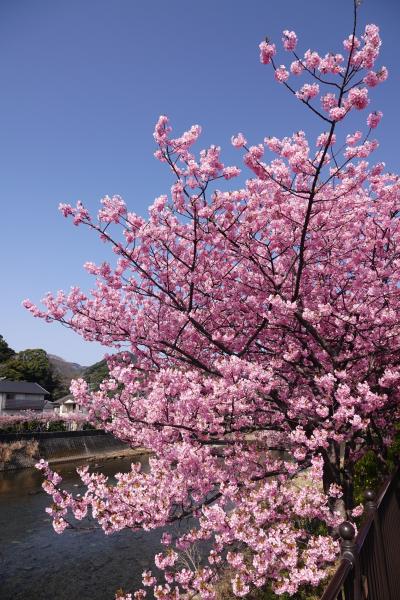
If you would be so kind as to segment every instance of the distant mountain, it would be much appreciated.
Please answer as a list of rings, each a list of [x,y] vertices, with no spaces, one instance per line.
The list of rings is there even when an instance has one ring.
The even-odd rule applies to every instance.
[[[59,378],[64,386],[68,389],[70,384],[71,380],[77,378],[82,377],[87,367],[81,365],[77,363],[67,361],[59,356],[51,354],[48,354],[49,361],[52,366],[55,373]]]
[[[60,362],[61,363],[66,364],[71,366],[71,368],[78,370],[85,369],[88,367],[84,366],[83,366],[78,363],[67,361],[61,357],[53,354],[48,354],[49,358],[56,363]]]
[[[82,377],[88,382],[92,390],[97,390],[100,384],[108,375],[108,369],[106,361],[104,359],[90,366],[83,366],[77,363],[67,361],[61,357],[52,354],[48,354],[48,358],[55,374],[61,382],[63,390],[63,395],[68,394],[71,380]]]

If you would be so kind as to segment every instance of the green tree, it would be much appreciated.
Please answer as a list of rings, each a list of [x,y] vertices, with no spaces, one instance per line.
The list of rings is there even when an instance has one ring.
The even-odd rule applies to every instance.
[[[103,380],[109,378],[109,371],[106,359],[104,359],[86,368],[84,372],[83,377],[90,386],[92,391],[97,391],[99,388]],[[130,356],[132,362],[135,363],[136,362],[136,358],[132,353],[128,353]]]
[[[53,397],[59,397],[61,392],[62,384],[58,377],[54,372],[50,363],[47,353],[42,349],[26,349],[16,354],[0,365],[0,377],[15,380],[24,380],[37,383],[47,390]]]
[[[15,351],[11,348],[9,346],[1,334],[0,335],[0,363],[1,363],[8,360],[14,356],[15,356]]]
[[[104,359],[92,365],[86,369],[83,377],[90,385],[93,391],[98,390],[100,385],[102,381],[108,377],[109,373],[107,363],[105,359]]]

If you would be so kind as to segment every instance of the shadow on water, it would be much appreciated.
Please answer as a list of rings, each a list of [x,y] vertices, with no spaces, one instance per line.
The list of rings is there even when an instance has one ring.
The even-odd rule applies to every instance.
[[[160,551],[160,530],[145,533],[126,531],[107,536],[100,530],[75,532],[66,530],[61,536],[55,533],[45,509],[52,499],[41,489],[42,475],[34,469],[0,473],[0,600],[113,600],[116,589],[121,588],[131,591],[141,586],[141,574],[143,570],[152,566],[154,554]],[[91,470],[98,470],[110,476],[118,472],[128,472],[132,461],[140,461],[146,469],[148,458],[143,456],[92,462]],[[79,493],[80,480],[74,469],[88,461],[61,464],[55,468],[63,478],[66,489]]]

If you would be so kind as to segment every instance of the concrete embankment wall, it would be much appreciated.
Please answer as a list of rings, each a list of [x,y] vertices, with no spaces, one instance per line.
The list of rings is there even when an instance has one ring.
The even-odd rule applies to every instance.
[[[0,434],[0,446],[6,445],[13,449],[7,461],[0,461],[0,470],[12,469],[33,466],[40,457],[51,463],[64,461],[98,457],[106,458],[116,456],[134,455],[143,453],[144,449],[133,449],[104,431],[93,430],[85,431],[28,433]],[[32,442],[37,444],[37,449],[34,456],[29,456],[29,448],[32,447]]]

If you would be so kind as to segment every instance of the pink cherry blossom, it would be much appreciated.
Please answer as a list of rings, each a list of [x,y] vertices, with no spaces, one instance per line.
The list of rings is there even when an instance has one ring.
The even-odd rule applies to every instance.
[[[324,147],[334,145],[336,142],[336,135],[334,134],[330,135],[328,132],[324,132],[319,135],[316,142],[316,146],[319,147]]]
[[[321,60],[321,59],[318,53],[309,49],[305,52],[304,57],[304,61],[307,68],[312,70],[318,68],[320,64]]]
[[[376,111],[374,112],[369,114],[368,118],[367,119],[367,125],[372,129],[377,127],[383,115],[384,114],[380,111]]]
[[[289,77],[289,73],[284,65],[279,65],[281,66],[277,68],[275,72],[275,79],[280,83],[282,83],[286,81]]]
[[[368,94],[368,88],[354,88],[348,92],[348,101],[350,105],[358,110],[361,110],[367,107],[369,103]]]
[[[291,74],[299,76],[304,70],[304,67],[301,61],[297,60],[291,63],[290,70]]]
[[[239,174],[240,176],[241,171],[238,167],[232,166],[231,167],[227,167],[223,168],[222,173],[223,177],[228,180],[238,176]]]
[[[341,551],[334,531],[343,519],[355,519],[362,513],[353,496],[355,462],[368,451],[382,453],[392,442],[400,416],[399,320],[400,222],[398,217],[399,179],[380,162],[368,162],[379,144],[369,134],[383,115],[378,111],[369,115],[366,130],[345,129],[349,116],[369,105],[368,92],[387,77],[387,68],[376,68],[381,42],[378,27],[368,24],[362,36],[345,38],[345,56],[336,51],[325,55],[309,50],[292,64],[289,72],[307,78],[297,92],[288,82],[280,91],[301,98],[304,109],[318,120],[316,146],[309,142],[302,126],[280,138],[267,129],[250,148],[242,133],[232,136],[232,146],[243,149],[244,177],[239,186],[224,182],[240,174],[237,165],[225,166],[219,145],[196,149],[202,128],[196,124],[174,137],[168,118],[162,114],[155,127],[156,156],[173,180],[153,202],[146,217],[128,211],[121,196],[105,196],[96,220],[83,205],[60,204],[62,214],[97,235],[111,251],[110,261],[84,263],[94,282],[91,292],[73,286],[68,292],[46,293],[41,309],[28,299],[23,304],[36,317],[65,325],[88,341],[97,341],[111,349],[107,359],[109,374],[94,392],[82,378],[71,382],[71,392],[87,412],[89,421],[133,447],[147,447],[151,453],[147,470],[136,463],[113,480],[84,466],[77,471],[86,491],[78,496],[63,488],[61,477],[44,461],[38,462],[51,503],[47,511],[58,534],[90,515],[107,535],[124,529],[154,531],[176,522],[187,522],[188,527],[162,533],[162,549],[142,574],[144,590],[117,593],[118,598],[142,600],[147,595],[164,600],[216,600],[222,574],[227,574],[235,597],[249,597],[266,585],[276,594],[293,596],[320,584]],[[275,66],[276,45],[264,40],[259,46],[261,63],[270,63],[278,83],[285,83],[290,75],[285,66]],[[293,32],[284,30],[284,49],[293,50],[297,39]],[[192,560],[198,547],[205,548],[201,561]],[[319,524],[326,533],[318,535],[308,523]],[[321,93],[321,102],[308,102]]]
[[[64,217],[68,217],[68,216],[73,214],[73,209],[71,205],[70,204],[66,204],[60,203],[59,205],[59,209],[61,213],[62,213]]]
[[[330,92],[321,97],[321,101],[323,109],[327,112],[329,112],[332,108],[337,107],[338,101],[336,95]]]
[[[346,137],[346,144],[350,145],[354,145],[360,141],[362,137],[362,133],[361,131],[357,131],[352,134],[348,134]]]
[[[123,200],[120,196],[113,196],[111,199],[109,196],[105,196],[101,201],[103,208],[99,211],[98,216],[99,221],[109,223],[113,222],[118,223],[121,216],[126,215],[126,206]]]
[[[295,32],[294,31],[284,30],[282,40],[284,48],[288,51],[294,51],[297,45],[297,36]]]
[[[239,148],[244,146],[247,144],[247,140],[245,138],[242,133],[238,133],[236,136],[232,136],[231,141],[232,145],[237,148]]]
[[[381,68],[376,74],[378,79],[380,83],[385,81],[388,77],[388,69],[385,67],[381,67]]]
[[[301,89],[297,92],[296,91],[296,96],[300,99],[306,101],[308,101],[318,95],[320,89],[318,84],[314,83],[315,84],[304,84]]]
[[[365,84],[369,87],[374,87],[379,84],[380,81],[378,76],[376,72],[372,71],[369,71],[363,80]]]
[[[364,512],[364,508],[362,504],[357,505],[352,511],[352,516],[356,518],[356,517],[360,517],[363,513]]]
[[[356,36],[350,35],[343,41],[343,45],[345,49],[349,52],[360,47],[361,42],[360,41]]]
[[[250,587],[246,583],[244,579],[243,579],[238,573],[232,581],[232,590],[236,597],[245,597],[250,591]]]
[[[325,55],[325,57],[320,59],[318,64],[318,68],[321,73],[325,74],[327,73],[338,74],[343,72],[343,68],[340,64],[345,60],[341,54],[334,54],[330,53]]]
[[[345,116],[347,111],[344,107],[335,107],[330,110],[329,113],[330,118],[334,121],[338,121],[342,120]]]
[[[276,49],[275,44],[269,44],[268,42],[264,41],[262,42],[261,42],[259,46],[260,52],[260,62],[264,64],[268,64],[272,61],[271,60],[276,53]]]

